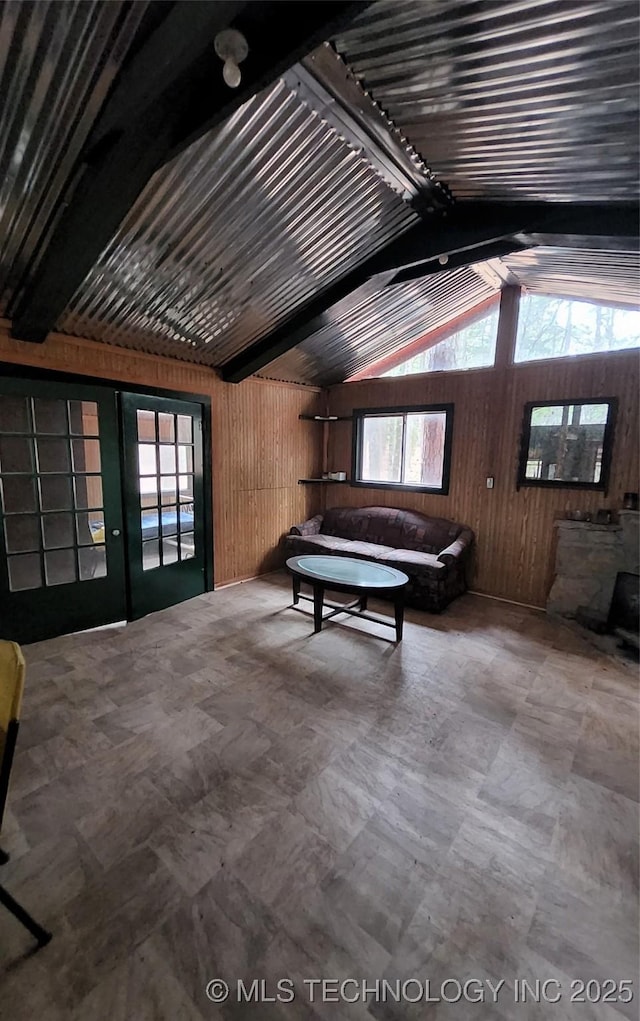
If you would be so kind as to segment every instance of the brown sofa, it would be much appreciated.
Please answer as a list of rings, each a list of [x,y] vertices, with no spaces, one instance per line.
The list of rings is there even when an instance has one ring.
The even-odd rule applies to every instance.
[[[444,519],[427,516],[415,511],[371,506],[360,508],[333,508],[291,528],[284,541],[288,556],[309,553],[347,556],[379,561],[404,571],[410,577],[407,593],[407,605],[439,613],[456,597],[466,590],[465,567],[475,535],[468,527]]]

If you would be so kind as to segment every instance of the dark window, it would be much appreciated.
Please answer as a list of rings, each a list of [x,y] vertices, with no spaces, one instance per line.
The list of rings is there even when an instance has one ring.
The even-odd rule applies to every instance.
[[[522,441],[518,475],[518,486],[529,485],[607,490],[616,403],[615,399],[599,399],[560,401],[532,402],[525,406]]]
[[[353,484],[381,488],[398,488],[448,494],[449,484],[453,414],[453,404],[381,409],[357,409],[354,414]]]

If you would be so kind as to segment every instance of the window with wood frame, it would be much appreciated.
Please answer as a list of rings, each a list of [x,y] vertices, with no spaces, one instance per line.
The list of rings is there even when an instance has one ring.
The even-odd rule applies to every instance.
[[[377,409],[358,409],[354,411],[352,484],[370,487],[416,490],[446,495],[449,488],[453,415],[453,404],[444,404]]]
[[[525,409],[517,486],[537,486],[596,489],[606,490],[612,449],[615,412],[617,403],[615,399],[592,398],[580,400],[530,402]]]

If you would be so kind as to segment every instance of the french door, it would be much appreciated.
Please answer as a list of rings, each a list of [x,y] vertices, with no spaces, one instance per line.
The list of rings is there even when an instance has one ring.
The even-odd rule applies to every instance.
[[[2,524],[0,546],[0,637],[28,642],[73,630],[83,629],[126,618],[125,560],[118,439],[118,422],[115,394],[93,387],[4,379],[0,380],[0,477]]]
[[[133,619],[205,592],[205,557],[202,432],[202,406],[196,403],[132,394],[121,394],[124,436],[124,490],[128,544],[130,615]]]
[[[205,591],[206,555],[202,433],[202,404],[119,392],[108,386],[4,378],[0,378],[0,637],[25,643],[143,615]]]

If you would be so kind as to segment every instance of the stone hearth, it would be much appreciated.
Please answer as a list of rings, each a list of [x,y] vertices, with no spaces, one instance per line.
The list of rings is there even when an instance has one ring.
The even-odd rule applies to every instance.
[[[564,520],[556,521],[557,543],[555,578],[547,600],[546,608],[549,613],[574,618],[579,608],[585,608],[594,615],[607,618],[618,571],[640,573],[639,537],[640,511],[619,511],[619,524],[610,525]]]

